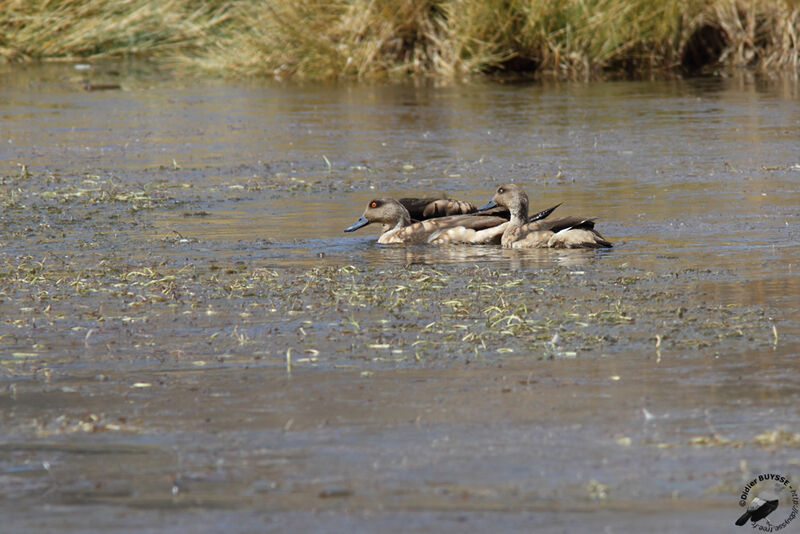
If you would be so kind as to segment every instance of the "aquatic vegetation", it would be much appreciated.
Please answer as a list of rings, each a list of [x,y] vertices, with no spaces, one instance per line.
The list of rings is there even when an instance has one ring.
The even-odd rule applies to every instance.
[[[712,432],[707,435],[695,436],[689,439],[689,444],[695,447],[721,447],[719,446],[738,448],[744,447],[748,445],[752,445],[763,448],[776,448],[780,447],[795,448],[800,447],[800,434],[795,433],[783,428],[776,428],[754,436],[749,441],[741,440],[736,440],[723,436],[716,432]]]
[[[27,172],[3,178],[0,187],[5,246],[0,253],[0,347],[3,365],[11,373],[48,379],[59,362],[80,358],[94,359],[101,368],[122,357],[133,361],[168,360],[191,366],[203,361],[226,365],[251,365],[255,362],[280,365],[338,365],[344,362],[406,362],[410,365],[455,359],[518,357],[542,359],[594,356],[637,347],[654,358],[667,358],[674,350],[688,351],[710,346],[715,351],[743,339],[752,346],[774,346],[778,340],[771,319],[758,307],[691,304],[673,290],[676,276],[684,274],[695,280],[718,274],[690,269],[684,273],[651,273],[629,267],[600,277],[567,268],[544,268],[534,278],[514,271],[464,264],[433,266],[388,265],[382,268],[328,264],[311,267],[275,267],[216,257],[187,258],[166,254],[171,248],[194,247],[198,241],[172,233],[160,235],[150,223],[150,212],[157,210],[194,214],[192,197],[212,192],[156,176],[148,182],[132,182],[99,173],[76,176]],[[31,255],[29,244],[47,245],[48,253]]]
[[[301,206],[307,194],[261,188],[245,192],[239,172],[223,180],[188,181],[192,169],[73,173],[41,170],[34,165],[0,178],[0,388],[6,396],[2,450],[7,463],[3,489],[18,502],[94,505],[111,509],[109,524],[117,525],[120,507],[152,507],[159,525],[165,508],[230,510],[236,522],[244,510],[296,512],[347,499],[348,509],[445,510],[524,510],[556,493],[589,510],[647,501],[629,467],[642,465],[641,480],[668,480],[663,494],[700,479],[696,489],[679,506],[714,483],[730,483],[739,455],[779,462],[797,452],[798,435],[771,424],[763,429],[763,402],[742,416],[743,403],[731,402],[738,386],[761,401],[772,389],[781,406],[791,406],[786,370],[738,379],[743,365],[784,361],[795,337],[788,312],[748,299],[718,300],[702,287],[741,281],[741,273],[717,267],[711,262],[643,258],[628,262],[605,252],[569,251],[561,264],[487,246],[493,260],[417,263],[412,250],[346,243],[347,255],[336,254],[341,241],[263,242],[243,232],[231,239],[192,230],[192,224],[218,223],[244,197],[266,209],[278,202]],[[704,410],[726,435],[697,425]],[[578,465],[584,474],[563,482],[563,465]],[[308,250],[328,253],[296,262]],[[478,474],[460,466],[488,465]],[[439,473],[430,466],[456,462]],[[705,464],[702,477],[690,466]],[[289,257],[274,252],[286,245]],[[499,474],[485,481],[489,469]]]
[[[605,74],[635,76],[655,72],[693,72],[706,68],[755,67],[763,71],[783,70],[797,74],[800,10],[791,0],[729,0],[701,1],[605,0],[553,2],[508,1],[500,4],[484,0],[406,1],[399,2],[354,0],[282,2],[237,1],[196,3],[184,0],[162,3],[145,0],[119,3],[111,0],[18,2],[0,0],[0,56],[7,61],[85,59],[132,57],[156,58],[189,67],[241,76],[320,79],[426,75],[448,78],[474,73],[517,73],[586,78]]]
[[[0,254],[0,346],[3,366],[13,374],[39,375],[65,358],[92,358],[102,367],[123,356],[129,359],[169,359],[195,366],[197,361],[216,361],[227,366],[257,361],[288,364],[289,353],[311,355],[293,360],[294,365],[336,364],[345,361],[433,362],[453,358],[498,358],[505,354],[537,359],[596,355],[634,346],[651,347],[654,333],[660,335],[660,350],[666,358],[672,349],[690,350],[694,347],[724,347],[730,337],[748,336],[754,346],[772,346],[771,323],[760,309],[745,307],[686,306],[682,299],[660,292],[656,276],[640,272],[643,286],[634,291],[612,279],[579,280],[567,270],[542,271],[535,280],[513,273],[475,266],[363,268],[351,265],[274,269],[222,262],[205,264],[134,260],[111,253],[40,258]]]

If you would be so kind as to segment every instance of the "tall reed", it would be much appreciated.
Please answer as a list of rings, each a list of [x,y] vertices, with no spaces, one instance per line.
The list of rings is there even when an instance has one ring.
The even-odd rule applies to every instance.
[[[201,3],[193,0],[0,0],[0,57],[7,61],[118,57],[129,56],[175,60],[188,66],[235,76],[268,76],[312,79],[384,77],[426,75],[448,78],[475,73],[519,71],[565,77],[591,77],[610,73],[636,76],[652,72],[696,71],[704,68],[729,69],[744,67],[797,74],[800,27],[800,0],[500,0],[216,0]]]

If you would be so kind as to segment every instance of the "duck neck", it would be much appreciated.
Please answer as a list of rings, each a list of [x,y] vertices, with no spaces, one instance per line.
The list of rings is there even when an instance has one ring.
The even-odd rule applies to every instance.
[[[527,223],[528,217],[528,199],[523,195],[519,200],[519,202],[509,207],[511,226],[521,226]]]
[[[397,219],[394,224],[388,223],[384,225],[384,231],[398,230],[405,227],[409,226],[411,223],[410,213],[408,211],[404,206],[398,204],[397,215]]]

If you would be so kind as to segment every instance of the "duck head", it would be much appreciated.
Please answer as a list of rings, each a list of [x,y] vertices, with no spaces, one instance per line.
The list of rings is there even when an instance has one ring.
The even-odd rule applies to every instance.
[[[493,199],[486,204],[480,207],[479,210],[484,210],[499,206],[509,209],[513,220],[516,217],[524,221],[527,221],[528,211],[528,199],[527,195],[520,187],[512,183],[500,185],[495,192]]]
[[[410,224],[410,217],[407,209],[395,199],[383,198],[381,199],[374,199],[369,202],[366,209],[363,214],[356,222],[344,229],[345,232],[351,232],[356,230],[373,222],[382,223],[385,229],[404,227]]]

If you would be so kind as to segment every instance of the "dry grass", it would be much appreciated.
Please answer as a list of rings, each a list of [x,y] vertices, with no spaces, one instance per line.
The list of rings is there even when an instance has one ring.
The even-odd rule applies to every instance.
[[[135,56],[154,58],[174,58],[199,55],[229,29],[228,25],[233,23],[229,4],[224,2],[192,2],[188,0],[169,0],[162,2],[147,0],[0,0],[0,56],[7,61],[21,61],[34,59],[64,60]]]
[[[505,71],[585,78],[608,74],[640,75],[652,72],[749,67],[766,71],[797,72],[800,5],[797,0],[663,0],[566,0],[562,2],[510,0],[500,3],[483,0],[310,0],[262,2],[254,0],[195,2],[188,0],[125,0],[0,0],[0,56],[10,61],[136,56],[180,61],[205,70],[241,76],[269,76],[313,79],[385,77],[423,75],[451,78],[466,74]]]

